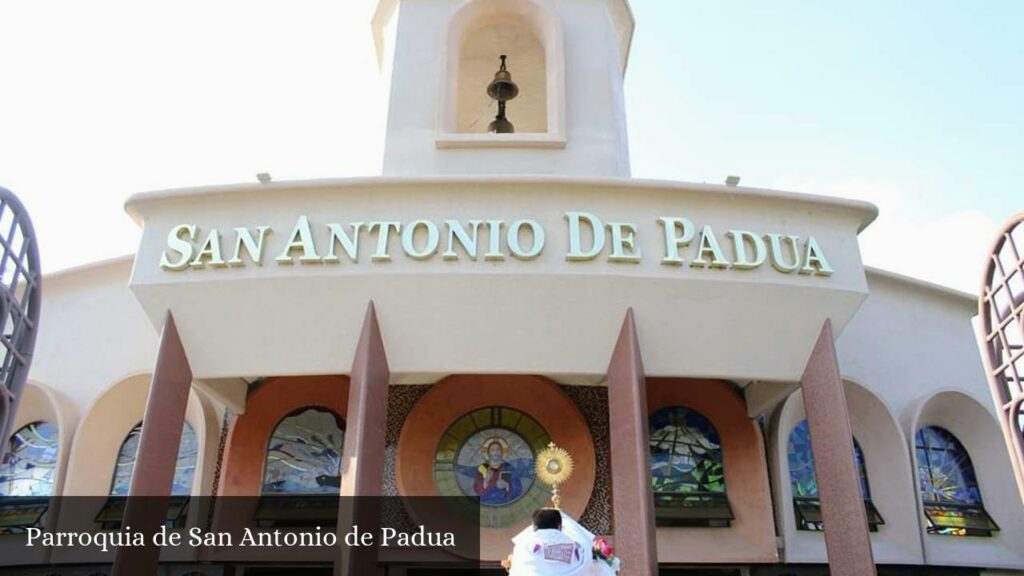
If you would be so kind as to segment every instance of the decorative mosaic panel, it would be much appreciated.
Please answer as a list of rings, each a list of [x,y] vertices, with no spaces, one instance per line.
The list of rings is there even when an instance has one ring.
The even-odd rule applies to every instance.
[[[399,496],[396,478],[395,467],[398,440],[402,426],[416,402],[430,389],[430,385],[402,385],[389,387],[386,438],[385,465],[382,492],[383,496]],[[383,524],[406,530],[413,530],[416,526],[409,518],[406,511],[397,500],[391,499],[383,500],[382,520]]]
[[[574,386],[560,386],[580,410],[593,436],[596,459],[596,478],[592,494],[580,521],[588,529],[599,534],[609,534],[611,530],[611,507],[607,391],[602,387]],[[395,462],[398,440],[402,426],[415,403],[430,389],[429,385],[390,386],[389,395],[388,423],[386,434],[387,445],[382,493],[386,496],[398,496],[398,490],[395,475]],[[411,525],[402,509],[384,511],[387,521],[394,522],[395,514],[403,519],[400,525]]]
[[[9,449],[0,468],[0,496],[50,496],[53,492],[53,477],[56,466],[59,440],[57,433],[57,427],[47,422],[36,422],[20,428],[10,439]]]
[[[267,448],[265,472],[262,490],[264,494],[284,493],[291,494],[336,494],[340,486],[340,470],[343,435],[338,418],[331,412],[314,408],[285,417],[276,427]]]
[[[517,524],[530,517],[535,509],[546,506],[550,497],[548,489],[535,481],[535,457],[551,440],[544,428],[528,414],[510,408],[494,406],[475,410],[457,419],[444,433],[438,444],[434,460],[434,480],[441,494],[447,496],[474,496],[480,498],[480,526],[491,528],[503,528]]]
[[[560,385],[580,410],[591,432],[593,438],[596,460],[595,465],[596,473],[592,494],[583,514],[579,520],[582,525],[596,534],[610,535],[612,531],[611,524],[611,481],[610,458],[608,405],[607,388],[592,386],[576,386]]]
[[[183,427],[180,441],[172,487],[172,496],[186,496],[191,494],[193,480],[198,454],[198,447],[196,435],[190,424],[186,422]],[[136,462],[138,449],[142,431],[142,423],[138,423],[128,434],[123,442],[118,454],[115,471],[110,490],[110,496],[127,496],[129,492],[132,476]]]
[[[682,494],[692,492],[725,492],[725,479],[721,443],[718,433],[707,418],[695,411],[676,406],[660,409],[650,416],[650,440],[652,483],[655,496],[665,494]]]

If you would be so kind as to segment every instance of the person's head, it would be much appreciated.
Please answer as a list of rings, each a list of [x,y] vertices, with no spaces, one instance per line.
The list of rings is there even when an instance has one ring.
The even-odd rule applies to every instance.
[[[536,510],[533,514],[533,524],[534,530],[550,529],[561,530],[562,526],[562,520],[560,511],[552,508],[542,508]]]
[[[504,459],[503,456],[503,447],[499,442],[495,441],[488,446],[488,453],[489,461],[493,463],[502,463]]]

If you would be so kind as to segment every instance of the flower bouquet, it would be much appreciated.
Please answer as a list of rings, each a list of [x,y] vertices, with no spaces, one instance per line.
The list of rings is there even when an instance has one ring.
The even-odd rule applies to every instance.
[[[618,557],[614,555],[614,548],[603,538],[599,537],[594,540],[592,550],[592,556],[595,561],[600,561],[605,563],[616,573],[619,571],[621,563]]]

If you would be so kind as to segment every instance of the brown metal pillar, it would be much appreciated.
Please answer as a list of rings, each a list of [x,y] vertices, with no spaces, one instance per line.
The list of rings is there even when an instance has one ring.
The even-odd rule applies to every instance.
[[[630,576],[638,575],[653,576],[658,573],[649,447],[648,410],[646,396],[646,386],[633,310],[628,309],[608,368],[608,396],[610,427],[610,459],[613,472],[612,485],[612,500],[613,526],[617,555],[621,557],[624,573]]]
[[[801,378],[804,402],[810,433],[821,506],[831,576],[876,576],[865,508],[854,458],[853,438],[842,381],[839,373],[830,320],[826,320]]]
[[[337,528],[339,544],[354,525],[358,525],[361,532],[379,533],[379,502],[367,501],[354,501],[353,496],[366,497],[380,496],[383,483],[388,395],[390,371],[372,300],[368,306],[352,366],[346,422],[341,490],[342,502],[340,506]],[[375,547],[351,547],[339,546],[339,555],[335,565],[335,575],[342,576],[375,574],[377,570],[377,551]]]
[[[171,313],[167,311],[144,418],[142,432],[122,525],[145,535],[147,543],[145,547],[118,547],[111,576],[147,576],[157,574],[160,549],[152,544],[152,535],[158,531],[166,516],[192,379],[192,373]]]

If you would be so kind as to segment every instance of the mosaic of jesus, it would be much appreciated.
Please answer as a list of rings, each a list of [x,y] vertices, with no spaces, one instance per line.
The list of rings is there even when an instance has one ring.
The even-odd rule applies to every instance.
[[[458,458],[459,483],[466,494],[478,496],[482,505],[495,507],[507,505],[517,501],[528,491],[533,484],[535,475],[533,469],[534,454],[525,441],[511,430],[503,429],[492,429],[476,433],[461,449]]]

